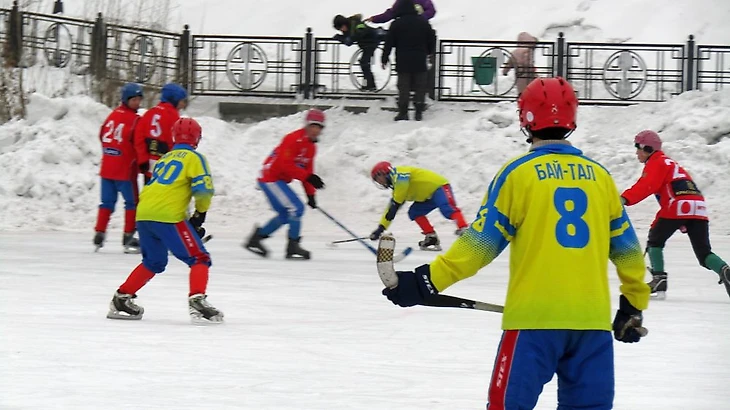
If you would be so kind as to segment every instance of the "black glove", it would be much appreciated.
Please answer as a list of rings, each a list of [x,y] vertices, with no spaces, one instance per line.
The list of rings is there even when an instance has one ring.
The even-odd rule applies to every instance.
[[[398,279],[398,286],[392,289],[388,288],[383,289],[382,294],[388,298],[392,303],[402,307],[408,307],[420,304],[430,296],[438,294],[438,291],[431,281],[430,276],[430,268],[427,263],[415,269],[415,272],[405,271],[396,272]]]
[[[627,343],[632,343],[639,342],[641,338],[646,335],[646,329],[642,327],[643,317],[642,312],[634,307],[623,294],[620,297],[620,305],[613,322],[613,326],[614,336],[616,340]]]
[[[317,207],[317,205],[315,195],[308,195],[308,199],[307,203],[312,209],[316,209]]]
[[[139,164],[138,168],[139,168],[140,173],[146,174],[149,170],[149,162],[146,162]]]
[[[375,230],[370,234],[369,238],[374,241],[380,238],[380,237],[386,228],[382,225],[379,225],[376,230]]]
[[[205,221],[207,212],[201,212],[195,211],[195,212],[189,219],[190,224],[196,229],[200,228]]]
[[[204,235],[205,237],[206,230],[204,227],[200,226],[201,227],[195,227],[195,230],[200,239],[203,239]]]
[[[322,189],[326,186],[322,180],[319,176],[315,174],[311,174],[308,178],[307,176],[306,182],[307,182],[312,185],[315,189]]]

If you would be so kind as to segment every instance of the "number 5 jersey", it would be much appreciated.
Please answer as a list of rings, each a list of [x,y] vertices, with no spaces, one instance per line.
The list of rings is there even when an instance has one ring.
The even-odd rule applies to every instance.
[[[621,202],[613,178],[600,164],[584,156],[581,151],[562,141],[546,141],[528,153],[509,161],[492,180],[477,217],[470,227],[445,254],[438,256],[430,266],[432,282],[440,292],[457,281],[471,276],[498,256],[510,242],[510,274],[502,326],[505,330],[516,329],[611,330],[611,306],[608,282],[608,259],[615,264],[621,283],[621,291],[639,311],[648,308],[649,289],[644,282],[645,266],[641,246]]]

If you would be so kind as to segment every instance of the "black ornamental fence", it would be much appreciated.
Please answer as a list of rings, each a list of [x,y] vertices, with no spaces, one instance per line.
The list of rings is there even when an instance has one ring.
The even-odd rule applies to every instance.
[[[193,35],[187,26],[180,32],[171,32],[107,23],[100,13],[93,21],[51,14],[24,12],[15,3],[11,9],[0,9],[0,39],[4,64],[20,67],[47,66],[53,69],[66,69],[72,74],[117,82],[133,81],[154,89],[172,81],[182,84],[192,95],[266,97],[301,99],[330,98],[383,99],[397,94],[395,65],[381,67],[382,45],[377,49],[370,63],[376,81],[377,91],[361,91],[364,82],[360,61],[362,52],[356,45],[348,47],[329,37],[315,37],[310,28],[300,37],[209,35]],[[524,43],[514,41],[438,39],[436,55],[429,62],[431,76],[430,95],[437,101],[474,101],[481,102],[514,100],[518,94],[518,77],[525,77],[525,71],[509,66],[516,52],[529,48],[530,63],[528,78],[562,75],[573,84],[582,102],[596,104],[628,104],[651,101],[665,101],[676,95],[689,90],[718,90],[730,87],[730,45],[701,45],[691,35],[684,43],[666,44],[571,42],[560,33],[556,40]]]

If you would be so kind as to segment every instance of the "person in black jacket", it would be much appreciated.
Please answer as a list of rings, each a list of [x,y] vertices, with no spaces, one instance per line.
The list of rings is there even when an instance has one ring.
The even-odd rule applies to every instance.
[[[434,31],[428,21],[418,15],[414,6],[413,0],[402,0],[397,2],[395,13],[397,17],[391,25],[386,38],[382,58],[382,65],[384,69],[389,62],[389,58],[392,48],[396,47],[396,71],[398,75],[398,80],[397,84],[399,92],[398,103],[398,114],[394,119],[395,121],[408,120],[408,109],[411,91],[414,91],[415,120],[420,121],[425,107],[424,103],[427,84],[427,57],[435,52],[436,39]]]
[[[361,87],[361,91],[377,91],[374,77],[370,66],[371,60],[378,45],[381,41],[383,36],[384,30],[380,28],[373,28],[365,24],[362,20],[362,14],[357,14],[346,18],[342,15],[335,16],[333,23],[334,28],[342,33],[334,35],[333,38],[339,41],[348,47],[356,43],[362,51],[362,56],[359,61],[365,82],[365,85]]]

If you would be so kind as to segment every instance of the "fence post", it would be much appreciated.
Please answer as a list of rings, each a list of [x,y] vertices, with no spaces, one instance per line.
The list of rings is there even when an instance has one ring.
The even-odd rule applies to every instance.
[[[305,38],[304,72],[301,81],[302,85],[301,86],[304,92],[304,98],[308,100],[313,93],[312,87],[313,81],[312,56],[313,52],[313,36],[311,27],[308,27],[306,31]]]
[[[565,67],[565,61],[567,57],[565,51],[565,40],[563,32],[559,32],[557,43],[557,71],[556,75],[561,77],[566,78]]]
[[[186,24],[179,41],[178,48],[178,54],[176,72],[176,80],[189,92],[191,91],[190,76],[190,60],[191,62],[190,53],[191,49],[190,44],[190,34],[189,25]]]
[[[695,63],[696,65],[695,56],[695,41],[693,35],[689,35],[687,43],[687,57],[686,68],[685,87],[684,91],[690,91],[694,89],[695,83]]]
[[[91,74],[97,80],[103,80],[106,76],[106,29],[102,14],[103,13],[99,12],[92,29],[91,40],[90,67]]]
[[[5,60],[5,64],[9,67],[19,67],[22,54],[22,18],[17,1],[13,1],[13,3],[8,20],[8,27],[7,40],[4,46],[3,55]]]

